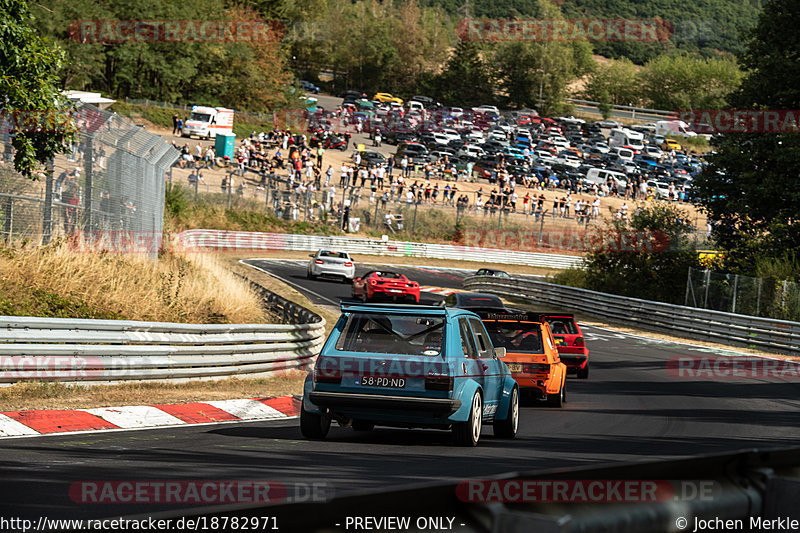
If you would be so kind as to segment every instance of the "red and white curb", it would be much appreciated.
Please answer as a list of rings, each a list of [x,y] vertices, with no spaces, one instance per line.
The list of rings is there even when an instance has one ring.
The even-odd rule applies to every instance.
[[[290,396],[272,398],[240,399],[146,406],[130,406],[69,410],[37,410],[0,412],[0,438],[23,437],[79,432],[83,433],[110,430],[126,430],[199,424],[209,424],[242,421],[270,420],[295,417],[299,415],[300,400]]]
[[[456,289],[452,289],[436,287],[424,286],[420,286],[420,291],[430,293],[432,293],[444,296],[448,296],[456,292],[461,292]]]

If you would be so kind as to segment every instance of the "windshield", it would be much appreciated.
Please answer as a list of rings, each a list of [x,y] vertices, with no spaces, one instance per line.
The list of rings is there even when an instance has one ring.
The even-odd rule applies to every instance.
[[[203,122],[210,122],[211,120],[211,115],[207,113],[204,113],[194,112],[190,115],[189,120]]]
[[[497,320],[483,320],[483,323],[487,330],[495,347],[504,347],[510,353],[526,353],[539,354],[544,353],[543,349],[541,333],[541,324],[532,322]]]
[[[413,315],[365,314],[356,313],[349,316],[343,331],[337,340],[335,348],[339,351],[379,353],[387,354],[410,355],[439,356],[442,352],[444,329],[444,319],[437,317],[421,317]]]
[[[578,334],[577,326],[572,318],[566,317],[547,317],[543,319],[550,325],[551,330],[554,335],[565,334],[573,335]]]

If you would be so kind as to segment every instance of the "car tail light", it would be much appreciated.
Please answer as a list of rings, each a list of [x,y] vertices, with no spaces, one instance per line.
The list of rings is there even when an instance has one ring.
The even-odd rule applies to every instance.
[[[352,267],[353,265],[353,263],[351,262],[345,262],[344,265],[346,267]]]
[[[538,373],[549,372],[550,368],[550,364],[530,363],[522,363],[522,372],[527,373]]]
[[[316,259],[315,262],[317,264],[324,264],[324,261],[319,259]]]
[[[578,337],[577,337],[573,345],[576,346],[584,346],[584,338],[580,336]]]
[[[425,380],[425,390],[432,390],[449,391],[453,390],[454,384],[454,380],[453,376],[433,375],[428,375]]]
[[[319,383],[340,384],[342,379],[340,369],[336,367],[330,368],[326,368],[327,365],[321,364],[318,362],[314,369],[313,378],[315,383]]]
[[[377,284],[376,280],[372,279],[369,283],[374,286],[374,285],[378,285]]]

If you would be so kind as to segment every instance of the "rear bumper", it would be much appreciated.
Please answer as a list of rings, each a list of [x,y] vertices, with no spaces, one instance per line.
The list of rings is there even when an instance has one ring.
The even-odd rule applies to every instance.
[[[428,414],[448,415],[457,411],[461,406],[461,401],[457,399],[443,399],[382,395],[313,391],[308,394],[309,401],[318,407],[335,410],[344,409],[371,409],[391,411],[410,411]]]
[[[313,275],[324,276],[332,276],[343,277],[347,279],[353,279],[355,270],[354,267],[340,267],[338,266],[313,264],[311,267],[311,272]]]
[[[583,369],[588,365],[588,356],[584,354],[564,354],[560,353],[559,356],[560,360],[567,366],[567,373],[573,373]]]
[[[401,289],[401,292],[390,292],[389,288],[376,287],[368,289],[368,294],[369,298],[382,297],[398,298],[409,297],[413,297],[418,302],[420,297],[420,292],[418,289],[412,290]]]

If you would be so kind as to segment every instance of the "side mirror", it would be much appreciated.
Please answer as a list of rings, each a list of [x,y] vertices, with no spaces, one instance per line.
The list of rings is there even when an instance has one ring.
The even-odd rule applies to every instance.
[[[315,254],[309,254],[310,259],[311,258],[314,258],[315,256]]]
[[[506,348],[504,347],[495,347],[494,349],[494,353],[495,357],[500,358],[504,358],[506,355]]]

